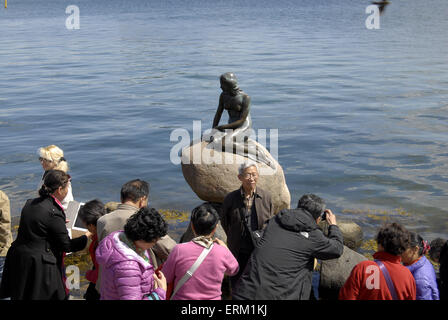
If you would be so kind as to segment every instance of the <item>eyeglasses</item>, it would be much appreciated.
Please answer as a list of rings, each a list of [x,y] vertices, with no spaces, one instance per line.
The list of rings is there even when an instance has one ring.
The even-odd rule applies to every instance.
[[[39,161],[42,162],[42,161],[50,163],[48,162],[52,162],[52,160],[49,160],[42,157],[39,157]]]
[[[251,177],[255,178],[258,177],[258,173],[247,173],[242,176],[246,179],[249,179]]]

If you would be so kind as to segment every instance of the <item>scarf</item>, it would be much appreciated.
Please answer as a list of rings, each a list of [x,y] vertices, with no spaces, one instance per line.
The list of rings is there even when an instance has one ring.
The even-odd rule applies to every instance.
[[[123,232],[119,234],[119,239],[131,249],[134,251],[147,262],[151,264],[152,264],[148,256],[145,252],[147,250],[144,250],[137,248],[131,240],[127,238],[124,232]]]
[[[209,248],[213,243],[213,239],[211,237],[207,236],[200,236],[193,238],[192,241],[197,244],[205,248]]]

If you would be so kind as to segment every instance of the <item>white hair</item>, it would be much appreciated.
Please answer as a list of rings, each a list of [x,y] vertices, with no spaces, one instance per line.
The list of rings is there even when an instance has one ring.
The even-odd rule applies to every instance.
[[[249,160],[247,160],[239,166],[238,173],[240,175],[242,175],[246,169],[250,167],[255,166],[257,170],[258,173],[259,169],[259,168],[256,162]]]

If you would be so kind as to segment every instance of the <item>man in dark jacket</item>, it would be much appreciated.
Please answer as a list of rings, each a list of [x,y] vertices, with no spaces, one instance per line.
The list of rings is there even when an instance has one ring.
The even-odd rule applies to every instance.
[[[268,222],[258,246],[254,250],[246,269],[237,284],[232,297],[237,300],[305,300],[310,299],[312,288],[312,272],[315,258],[324,260],[337,258],[341,256],[343,251],[343,236],[336,223],[336,217],[329,209],[325,210],[324,200],[313,194],[306,194],[299,200],[298,209],[287,209],[283,210]],[[329,225],[328,238],[324,235],[317,225],[321,220],[324,214]]]
[[[269,193],[256,186],[258,179],[258,167],[255,162],[249,161],[240,165],[238,177],[242,184],[240,188],[228,194],[225,198],[222,207],[222,213],[221,220],[222,226],[227,236],[227,242],[229,249],[237,260],[240,268],[239,272],[234,276],[230,278],[232,287],[236,284],[253,250],[256,233],[264,228],[268,219],[274,215],[273,204]]]

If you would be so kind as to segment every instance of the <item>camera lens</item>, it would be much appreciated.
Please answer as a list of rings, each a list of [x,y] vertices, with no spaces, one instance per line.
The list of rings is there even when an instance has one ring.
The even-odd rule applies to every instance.
[[[327,212],[326,211],[322,214],[321,219],[323,221],[325,221],[326,220]]]

